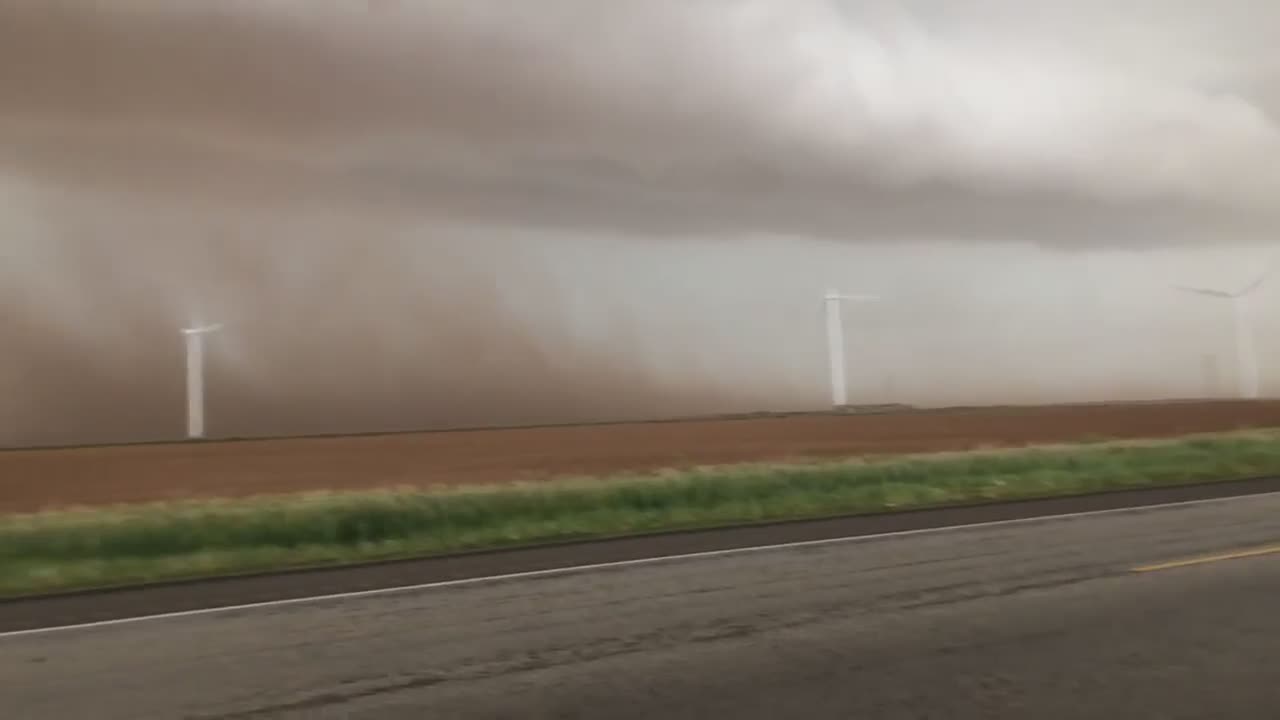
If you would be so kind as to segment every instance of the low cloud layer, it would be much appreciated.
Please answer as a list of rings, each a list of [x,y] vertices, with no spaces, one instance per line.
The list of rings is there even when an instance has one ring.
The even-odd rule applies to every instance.
[[[141,191],[189,190],[210,199],[371,204],[525,223],[631,228],[640,233],[783,231],[873,241],[913,236],[1030,240],[1065,246],[1262,239],[1276,226],[1280,155],[1276,116],[1280,76],[1266,29],[1278,26],[1280,10],[1252,2],[1079,2],[1060,8],[1003,0],[957,6],[928,0],[659,0],[617,6],[582,0],[550,0],[525,7],[500,0],[173,3],[7,0],[0,4],[0,91],[6,164],[52,178]]]

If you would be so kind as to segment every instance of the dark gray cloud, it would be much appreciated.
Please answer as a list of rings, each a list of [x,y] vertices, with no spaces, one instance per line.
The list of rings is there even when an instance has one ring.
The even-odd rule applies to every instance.
[[[427,208],[490,221],[610,226],[646,233],[781,231],[873,241],[914,236],[1033,240],[1056,245],[1201,242],[1210,237],[1256,242],[1277,225],[1272,197],[1280,187],[1280,137],[1273,117],[1277,68],[1261,28],[1274,26],[1280,11],[1248,3],[1073,3],[1069,11],[991,0],[965,10],[928,0],[886,2],[826,0],[661,0],[625,6],[558,0],[526,6],[491,0],[396,3],[327,2],[223,3],[206,7],[162,2],[10,1],[0,3],[0,102],[5,160],[36,177],[248,201],[372,204],[384,211]]]

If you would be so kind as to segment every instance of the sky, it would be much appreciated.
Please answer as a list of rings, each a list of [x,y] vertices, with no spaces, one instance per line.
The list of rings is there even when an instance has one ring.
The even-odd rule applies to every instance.
[[[496,0],[0,0],[0,390],[0,445],[166,438],[181,434],[181,325],[216,320],[228,326],[210,345],[210,430],[222,436],[629,418],[691,413],[820,407],[826,399],[821,294],[828,287],[883,294],[884,302],[849,309],[850,377],[855,401],[934,405],[1173,397],[1231,392],[1230,308],[1170,291],[1171,283],[1242,287],[1271,259],[1280,218],[1280,55],[1267,48],[1280,8],[1236,0],[1031,3],[1002,0],[657,0],[628,4],[570,0],[517,4]],[[1267,334],[1269,285],[1256,296],[1263,363],[1280,349]]]

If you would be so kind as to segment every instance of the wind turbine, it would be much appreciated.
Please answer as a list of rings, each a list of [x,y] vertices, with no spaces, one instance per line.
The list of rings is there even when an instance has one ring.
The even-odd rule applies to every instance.
[[[186,380],[187,408],[187,435],[189,439],[202,439],[205,434],[204,348],[206,336],[222,329],[221,323],[182,329],[182,333],[185,337],[187,374]]]
[[[861,302],[875,302],[880,300],[879,296],[867,295],[855,295],[843,294],[835,290],[828,290],[825,297],[828,349],[831,379],[832,406],[837,409],[849,405],[846,371],[845,342],[843,312],[843,306],[846,301]]]
[[[1233,306],[1236,346],[1236,357],[1238,368],[1237,378],[1241,397],[1249,399],[1257,399],[1260,394],[1260,380],[1254,328],[1252,322],[1251,296],[1260,288],[1275,269],[1274,263],[1251,282],[1239,290],[1233,292],[1210,288],[1182,286],[1173,286],[1176,290],[1204,297],[1231,301]]]

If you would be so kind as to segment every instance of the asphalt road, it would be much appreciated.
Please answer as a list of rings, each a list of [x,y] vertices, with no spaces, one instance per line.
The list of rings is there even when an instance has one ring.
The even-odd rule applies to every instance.
[[[182,718],[783,718],[1275,718],[1280,700],[1280,558],[1280,498],[1278,494],[1200,504],[920,533],[581,571],[565,574],[189,616],[40,634],[0,637],[0,716],[38,720]],[[1251,556],[1134,572],[1137,567],[1251,550]]]

